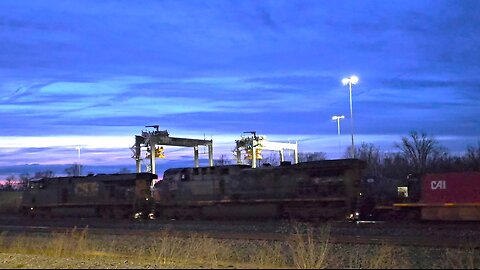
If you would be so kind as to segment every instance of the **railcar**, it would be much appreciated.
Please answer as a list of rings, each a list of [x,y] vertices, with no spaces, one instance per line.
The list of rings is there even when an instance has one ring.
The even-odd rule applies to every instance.
[[[153,179],[157,179],[156,175],[148,173],[131,173],[127,174],[102,174],[72,177],[67,177],[45,178],[29,182],[27,187],[23,194],[20,210],[23,214],[35,217],[39,216],[44,217],[90,217],[121,218],[138,217],[141,215],[146,216],[150,213],[152,206],[152,201],[150,187]]]
[[[365,193],[369,199],[365,200],[370,202],[369,206],[371,215],[374,219],[400,219],[430,221],[480,221],[480,172],[452,172],[448,173],[429,173],[422,175],[411,175],[407,179],[398,182],[396,186],[392,185],[383,185],[388,188],[378,190],[378,186],[382,185],[382,180],[377,179],[376,182],[372,182],[367,184],[369,192]],[[387,194],[394,195],[389,198],[380,199],[380,194]],[[371,188],[377,186],[377,191]]]
[[[184,219],[195,218],[225,218],[229,219],[252,218],[291,218],[311,220],[322,219],[343,219],[347,216],[351,218],[358,217],[357,201],[360,194],[360,182],[365,165],[363,161],[355,159],[344,159],[342,160],[326,160],[300,163],[292,165],[284,163],[280,166],[265,166],[253,169],[246,165],[231,165],[195,168],[179,168],[169,169],[164,172],[163,180],[159,181],[154,187],[155,217]]]

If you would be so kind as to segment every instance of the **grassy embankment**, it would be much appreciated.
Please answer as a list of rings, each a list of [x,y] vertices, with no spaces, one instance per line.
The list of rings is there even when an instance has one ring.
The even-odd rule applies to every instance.
[[[285,242],[226,240],[218,240],[199,235],[193,235],[189,238],[180,238],[167,231],[160,232],[153,236],[124,236],[90,235],[87,229],[81,230],[74,229],[67,233],[58,233],[50,235],[10,235],[4,232],[0,236],[0,268],[44,268],[48,267],[63,268],[217,268],[366,268],[374,269],[385,268],[480,268],[480,255],[478,250],[467,250],[420,248],[405,248],[386,245],[374,246],[358,245],[360,246],[330,244],[328,240],[329,234],[327,229],[320,235],[314,236],[309,229],[305,236],[293,235]]]

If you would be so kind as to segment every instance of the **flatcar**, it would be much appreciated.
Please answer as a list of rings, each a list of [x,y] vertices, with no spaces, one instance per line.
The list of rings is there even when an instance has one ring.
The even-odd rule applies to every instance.
[[[153,179],[157,179],[156,175],[148,173],[131,173],[127,174],[102,174],[72,177],[65,177],[45,178],[29,182],[27,187],[23,193],[20,209],[24,215],[36,217],[89,217],[122,218],[146,216],[150,213],[152,206],[152,201],[150,187]]]
[[[385,185],[385,182],[380,179],[373,180],[366,184],[366,190],[370,192],[365,192],[367,199],[364,201],[370,201],[370,209],[363,212],[370,212],[370,216],[374,219],[394,219],[432,221],[480,221],[480,172],[451,172],[449,173],[429,173],[422,175],[411,175],[403,181],[399,181],[396,185]],[[380,198],[381,194],[389,194],[394,196]],[[383,184],[384,188],[378,189]],[[378,187],[374,191],[373,187]]]
[[[215,218],[237,219],[250,218],[292,218],[309,220],[326,219],[343,219],[347,216],[351,218],[358,217],[357,201],[360,194],[360,182],[365,162],[357,159],[344,159],[342,160],[326,160],[300,163],[292,165],[284,162],[281,166],[265,166],[253,169],[247,165],[232,165],[196,168],[177,168],[169,169],[164,172],[163,180],[158,182],[154,187],[155,216],[162,218],[188,219]]]

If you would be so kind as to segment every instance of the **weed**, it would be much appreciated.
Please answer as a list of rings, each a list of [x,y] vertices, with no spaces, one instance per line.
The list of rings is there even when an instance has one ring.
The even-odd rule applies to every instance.
[[[310,269],[314,268],[317,269],[326,267],[326,259],[328,255],[329,245],[329,238],[330,228],[327,226],[322,228],[319,236],[315,238],[313,231],[310,227],[306,229],[306,235],[302,234],[296,226],[296,233],[292,235],[288,242],[294,267],[301,269]]]

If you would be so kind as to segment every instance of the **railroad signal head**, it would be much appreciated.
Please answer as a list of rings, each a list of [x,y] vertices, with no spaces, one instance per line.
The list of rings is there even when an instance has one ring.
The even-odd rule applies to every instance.
[[[161,147],[157,147],[155,150],[155,156],[158,158],[165,158],[164,149],[162,145]]]

